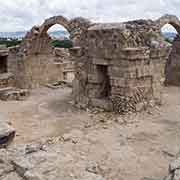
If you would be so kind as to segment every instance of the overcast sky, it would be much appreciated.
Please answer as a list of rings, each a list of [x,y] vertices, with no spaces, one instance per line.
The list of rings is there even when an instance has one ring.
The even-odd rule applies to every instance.
[[[66,17],[71,18],[82,16],[98,22],[112,22],[123,21],[141,18],[149,18],[156,19],[164,14],[172,14],[176,15],[180,18],[180,0],[0,0],[0,31],[16,31],[29,30],[32,26],[42,24],[43,20],[49,17],[56,15],[62,15]]]

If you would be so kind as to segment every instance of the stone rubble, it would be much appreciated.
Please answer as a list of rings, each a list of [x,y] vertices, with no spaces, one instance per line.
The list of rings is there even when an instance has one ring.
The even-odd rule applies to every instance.
[[[20,180],[20,179],[27,180],[49,180],[62,179],[66,180],[75,179],[81,180],[85,179],[90,180],[105,180],[101,174],[100,170],[97,164],[93,162],[89,162],[83,159],[85,158],[80,159],[79,153],[75,154],[71,154],[65,153],[61,151],[61,146],[71,146],[71,143],[74,144],[74,142],[78,143],[78,138],[83,137],[83,133],[79,130],[75,130],[66,135],[64,135],[63,140],[59,140],[58,142],[54,143],[54,142],[49,144],[50,141],[46,141],[32,144],[25,145],[18,147],[14,146],[6,150],[4,149],[0,149],[0,165],[1,169],[0,174],[0,179],[5,180],[9,177],[9,180],[14,180],[13,178]],[[63,141],[68,139],[67,138],[72,140],[72,142],[67,141],[63,142]],[[78,160],[79,162],[78,164],[74,163]],[[10,176],[14,173],[14,177]]]
[[[180,178],[180,155],[177,155],[176,159],[171,162],[169,166],[169,172],[168,176],[163,179],[166,180],[179,180]]]
[[[16,132],[14,128],[13,128],[9,125],[7,120],[6,119],[6,118],[1,115],[0,118],[0,148],[7,147],[12,141],[15,136],[15,132]]]
[[[9,88],[1,88],[0,91],[0,99],[4,101],[17,100],[15,101],[25,100],[28,96],[29,98],[30,93],[29,90],[25,89],[19,89],[11,87],[7,87]]]

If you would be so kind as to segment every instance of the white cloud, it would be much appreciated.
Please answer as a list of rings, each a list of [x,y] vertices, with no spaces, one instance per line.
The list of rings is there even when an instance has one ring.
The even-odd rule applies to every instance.
[[[161,31],[164,32],[172,32],[177,33],[176,29],[172,26],[168,24],[166,24],[166,25],[162,27]]]
[[[180,0],[118,0],[50,0],[0,0],[0,31],[11,31],[26,30],[30,29],[34,25],[42,24],[43,20],[51,16],[58,15],[62,15],[66,17],[71,18],[82,16],[90,19],[94,21],[107,22],[123,21],[142,18],[150,18],[154,19],[158,18],[164,14],[174,14],[180,17],[180,11],[178,11],[180,7]]]

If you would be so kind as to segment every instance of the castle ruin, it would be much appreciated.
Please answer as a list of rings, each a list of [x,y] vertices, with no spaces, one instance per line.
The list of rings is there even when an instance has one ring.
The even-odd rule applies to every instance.
[[[164,82],[168,84],[176,84],[178,77],[178,56],[177,51],[178,47],[179,36],[176,38],[173,46],[166,42],[161,33],[161,28],[168,23],[173,25],[179,33],[180,21],[174,16],[166,15],[155,21],[149,20],[139,20],[122,23],[104,24],[100,24],[90,25],[83,40],[85,45],[76,50],[76,71],[74,83],[74,95],[75,101],[82,106],[92,106],[104,108],[107,110],[111,110],[122,113],[130,111],[140,111],[150,104],[161,103],[161,95]]]
[[[0,100],[16,100],[12,102],[1,102],[1,113],[6,116],[0,116],[0,179],[6,180],[57,179],[96,179],[100,180],[111,179],[137,179],[148,180],[150,175],[162,175],[170,158],[175,158],[180,136],[179,131],[180,126],[179,119],[179,88],[170,87],[166,88],[164,86],[172,85],[179,86],[180,82],[180,35],[180,21],[176,16],[166,15],[156,20],[138,20],[119,23],[93,23],[83,18],[68,19],[62,16],[56,16],[48,19],[40,26],[35,26],[27,33],[20,46],[9,48],[0,48]],[[66,28],[73,43],[73,47],[67,50],[52,47],[52,40],[46,31],[55,24],[60,24]],[[164,179],[169,180],[180,179],[180,158],[178,153],[177,158],[169,167],[169,175]],[[161,32],[161,28],[167,24],[172,25],[178,33],[172,44],[166,41]],[[163,89],[165,93],[164,99],[168,103],[161,107],[151,109],[145,113],[123,115],[129,112],[138,112],[162,103]],[[47,88],[50,83],[68,81],[72,82],[72,87],[62,86],[64,88]],[[29,94],[32,89],[31,97],[23,102],[16,101]],[[74,105],[88,110],[74,109]],[[15,137],[14,145],[9,145]],[[111,111],[116,113],[109,113],[105,111]]]
[[[162,88],[164,84],[180,85],[179,70],[179,58],[178,51],[180,38],[178,34],[174,41],[173,45],[167,42],[161,33],[161,28],[166,24],[170,24],[180,33],[180,23],[177,17],[170,15],[166,15],[156,20],[139,20],[120,23],[93,23],[86,19],[82,18],[77,18],[70,20],[61,16],[56,16],[48,19],[40,26],[34,26],[27,34],[19,48],[17,47],[9,49],[8,64],[9,72],[14,75],[15,85],[20,88],[33,88],[50,83],[66,79],[73,80],[73,98],[75,103],[82,107],[99,107],[108,110],[122,113],[130,111],[140,111],[149,105],[160,104],[162,99]],[[63,52],[51,46],[51,38],[47,33],[48,29],[56,24],[59,24],[65,27],[69,33],[70,37],[73,42],[73,48],[69,49],[65,56],[68,61],[61,61]],[[6,71],[7,69],[5,60],[2,60],[2,71]]]

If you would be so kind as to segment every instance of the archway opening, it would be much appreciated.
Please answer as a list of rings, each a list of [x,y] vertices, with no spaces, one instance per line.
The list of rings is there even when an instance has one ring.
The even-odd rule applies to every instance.
[[[61,48],[67,48],[67,49],[72,47],[72,45],[73,47],[72,42],[70,38],[70,35],[66,28],[65,29],[62,25],[57,24],[53,25],[53,26],[49,28],[47,32],[53,41],[52,40],[52,44],[54,47]]]
[[[5,73],[9,72],[8,71],[7,62],[8,56],[0,56],[0,74]]]
[[[49,28],[47,32],[48,34],[51,38],[51,44],[53,48],[54,62],[58,65],[56,66],[60,66],[62,79],[63,81],[72,82],[74,78],[74,65],[72,61],[71,62],[71,57],[68,49],[73,47],[72,39],[71,41],[70,34],[67,29],[62,26],[63,25],[56,24]]]
[[[161,29],[161,33],[164,37],[166,41],[172,44],[173,44],[173,42],[176,37],[178,33],[174,27],[170,24],[165,24]]]
[[[168,58],[167,59],[165,67],[165,85],[180,85],[180,49],[180,37],[176,29],[170,24],[166,24],[161,28],[161,32],[165,39],[167,43],[169,43],[171,46],[171,51]]]

